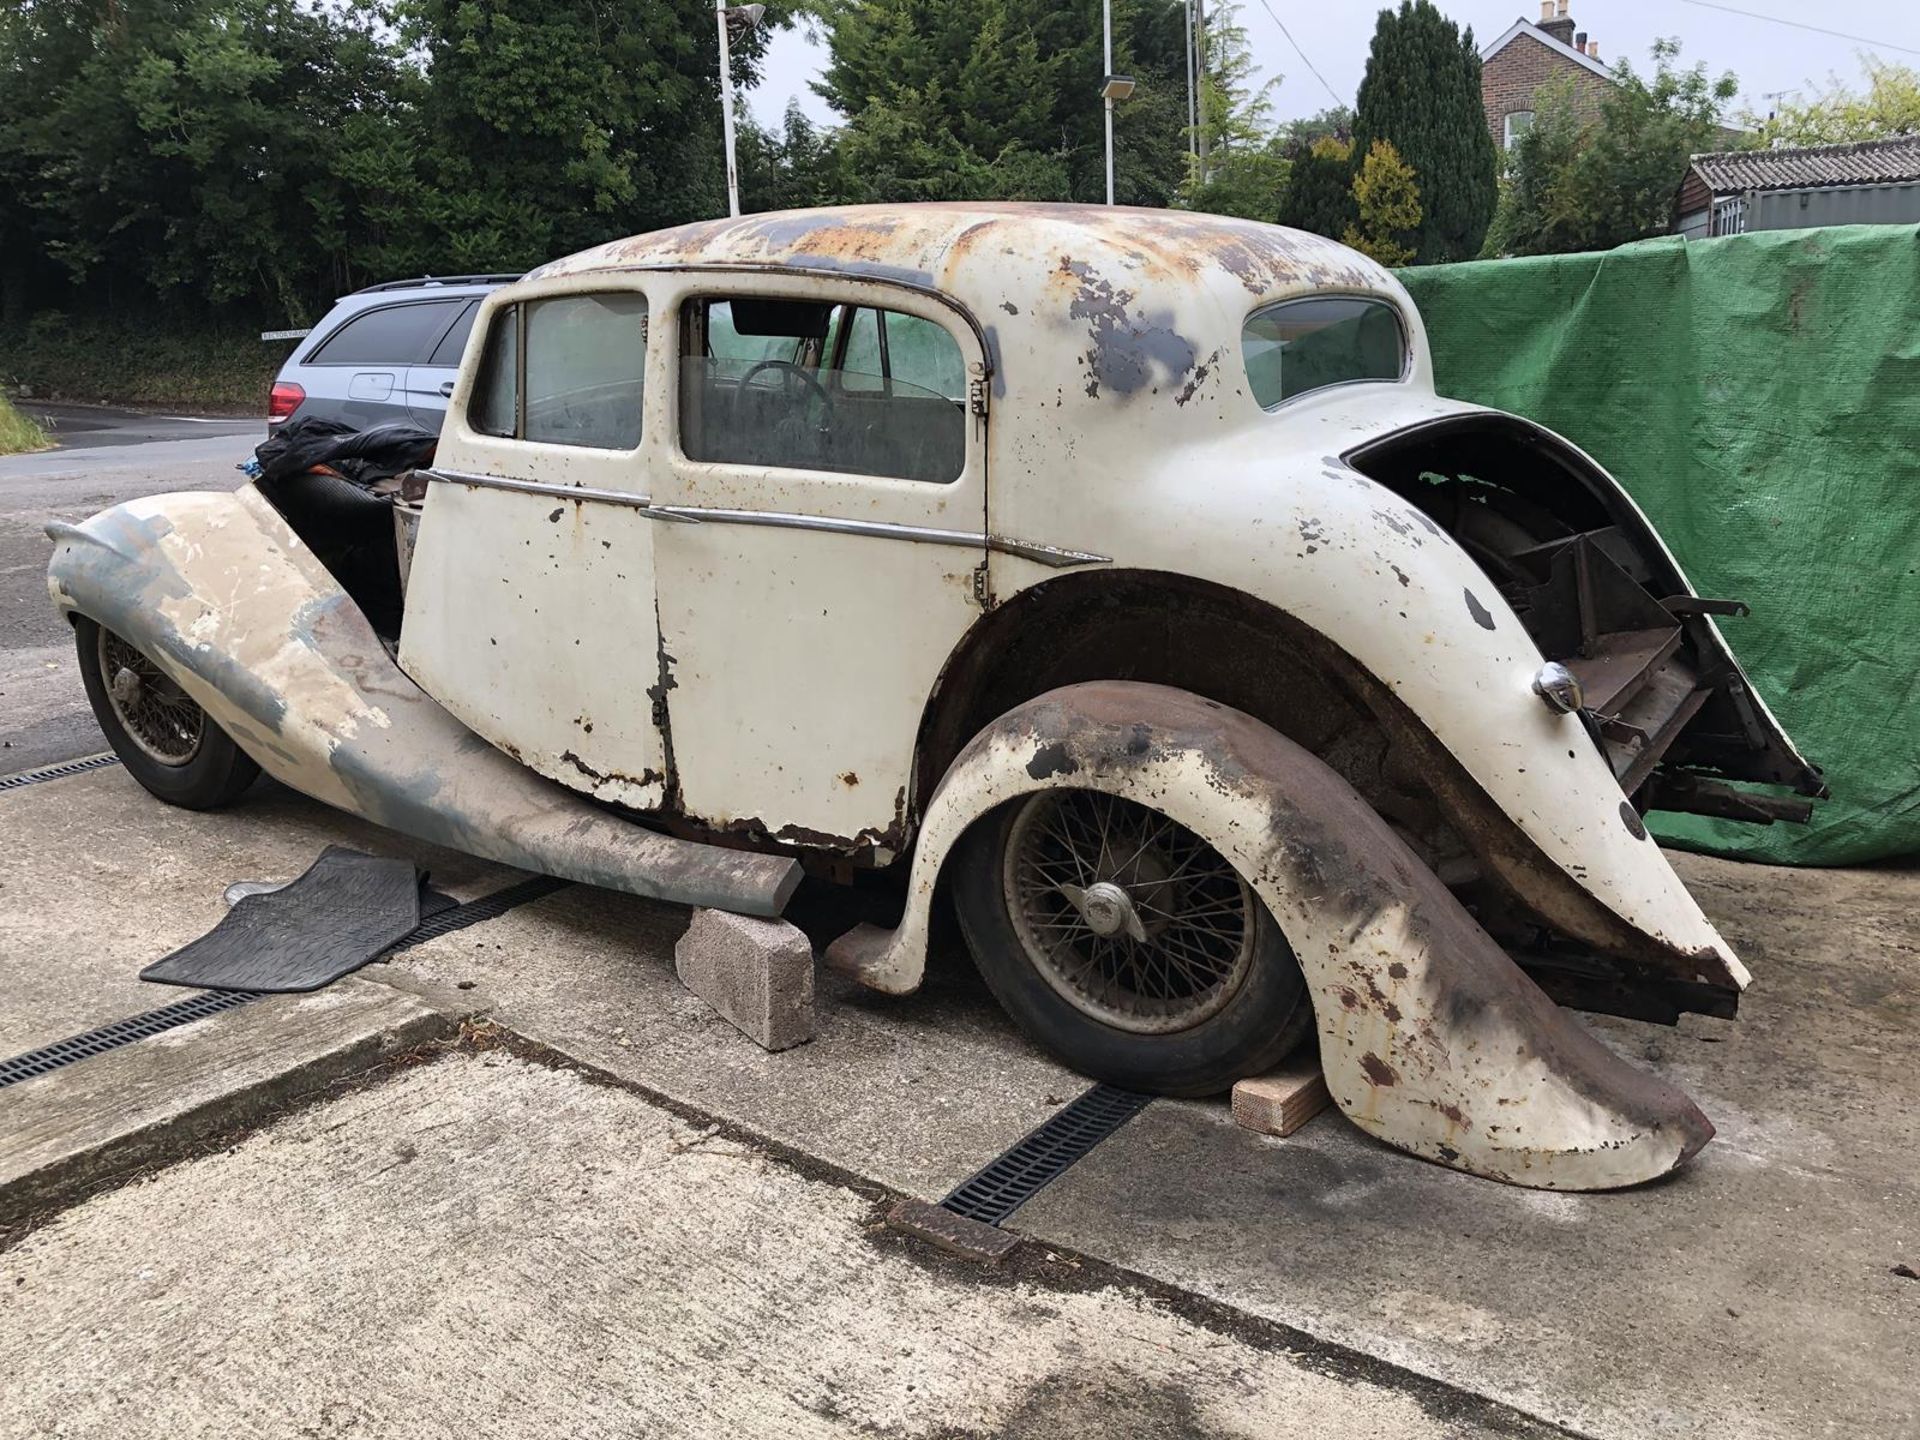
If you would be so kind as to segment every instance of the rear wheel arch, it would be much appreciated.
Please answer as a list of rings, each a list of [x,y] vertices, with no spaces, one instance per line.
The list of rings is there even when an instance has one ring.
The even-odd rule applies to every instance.
[[[1421,800],[1417,769],[1395,775],[1394,736],[1375,710],[1376,694],[1386,689],[1326,636],[1266,601],[1210,582],[1157,570],[1076,571],[1022,590],[977,622],[951,656],[925,709],[916,746],[911,814],[920,817],[945,771],[969,740],[994,719],[1028,700],[1066,685],[1109,679],[1163,684],[1247,713],[1324,759],[1391,821],[1413,831],[1434,820]]]
[[[1446,882],[1481,878],[1489,923],[1519,933],[1542,924],[1618,958],[1660,962],[1666,952],[1615,915],[1542,852],[1387,684],[1320,631],[1265,600],[1211,582],[1159,570],[1072,571],[1017,593],[976,623],[950,657],[922,714],[908,813],[917,828],[940,781],[968,741],[1001,715],[1050,690],[1091,681],[1122,680],[1166,685],[1243,712],[1311,752],[1356,790]]]

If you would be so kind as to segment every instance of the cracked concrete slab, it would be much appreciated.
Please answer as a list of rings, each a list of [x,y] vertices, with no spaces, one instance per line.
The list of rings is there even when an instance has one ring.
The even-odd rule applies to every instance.
[[[1469,1401],[1436,1406],[1377,1378],[1341,1375],[1255,1335],[1203,1326],[1132,1288],[1016,1279],[988,1283],[958,1265],[925,1264],[875,1226],[871,1199],[793,1170],[615,1089],[500,1055],[456,1055],[296,1114],[223,1152],[204,1155],[65,1213],[0,1257],[0,1434],[283,1435],[782,1437],[1261,1437],[1334,1435],[1399,1440],[1545,1432]]]

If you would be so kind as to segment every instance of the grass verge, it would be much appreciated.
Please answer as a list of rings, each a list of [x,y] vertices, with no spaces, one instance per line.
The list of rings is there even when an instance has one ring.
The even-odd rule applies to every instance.
[[[26,453],[46,448],[52,443],[49,437],[36,422],[13,407],[4,395],[0,395],[0,456]]]

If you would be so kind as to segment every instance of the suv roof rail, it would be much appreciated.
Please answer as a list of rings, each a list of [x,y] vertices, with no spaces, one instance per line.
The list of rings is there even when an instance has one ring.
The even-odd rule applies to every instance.
[[[428,276],[396,280],[369,285],[348,293],[361,294],[438,286],[484,284],[504,284],[520,279],[521,275],[517,273]]]

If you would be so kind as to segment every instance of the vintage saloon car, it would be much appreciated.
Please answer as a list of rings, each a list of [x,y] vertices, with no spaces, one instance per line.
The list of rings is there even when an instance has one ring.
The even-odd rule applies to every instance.
[[[901,923],[835,940],[827,961],[888,993],[918,985],[937,883],[949,892],[980,970],[1021,1027],[1071,1066],[1124,1086],[1182,1095],[1217,1091],[1316,1036],[1331,1094],[1360,1127],[1431,1160],[1527,1185],[1601,1189],[1664,1173],[1713,1134],[1685,1094],[1609,1053],[1557,1003],[1669,1021],[1683,1009],[1729,1015],[1748,975],[1647,835],[1644,810],[1688,810],[1757,821],[1800,817],[1822,784],[1745,681],[1702,600],[1624,490],[1579,448],[1523,419],[1437,396],[1421,320],[1393,275],[1335,242],[1270,226],[1176,212],[1012,205],[926,205],[757,215],[643,235],[557,261],[486,297],[421,500],[390,502],[325,476],[135,501],[55,533],[51,593],[73,620],[98,717],[138,780],[175,804],[222,804],[262,769],[302,792],[410,834],[598,886],[777,916],[806,866],[832,878],[890,869],[905,891]]]

